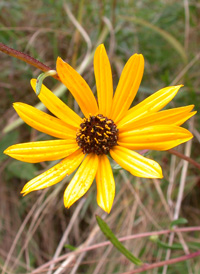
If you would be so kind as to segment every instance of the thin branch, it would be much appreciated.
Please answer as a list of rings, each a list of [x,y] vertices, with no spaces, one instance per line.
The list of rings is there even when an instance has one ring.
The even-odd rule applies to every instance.
[[[51,69],[51,68],[42,63],[36,59],[32,57],[27,54],[21,52],[11,48],[7,46],[2,43],[0,43],[0,51],[6,54],[21,60],[41,70],[42,71],[46,72],[53,69]],[[58,75],[57,74],[52,76],[53,77],[58,80],[60,81],[60,79]]]
[[[62,250],[65,243],[66,243],[67,239],[69,236],[70,231],[71,231],[79,213],[82,208],[85,201],[85,198],[82,198],[79,203],[76,209],[73,214],[71,219],[64,233],[63,234],[61,239],[59,243],[53,256],[53,260],[55,260],[60,254]],[[52,270],[54,269],[54,264],[52,264],[47,274],[52,274]]]
[[[169,149],[171,150],[168,150],[168,152],[177,156],[180,158],[182,158],[182,159],[187,161],[191,164],[198,168],[199,170],[200,168],[200,164],[195,161],[191,158],[187,156],[186,156],[183,154],[173,149]]]
[[[169,265],[194,258],[198,256],[200,256],[200,251],[199,251],[186,255],[176,258],[155,263],[148,265],[147,264],[135,270],[127,272],[122,273],[125,274],[131,274],[140,273],[144,271],[145,271],[159,267],[161,267],[165,265]]]
[[[110,241],[107,241],[85,247],[80,247],[76,250],[72,252],[62,255],[56,259],[51,260],[48,262],[40,266],[31,272],[31,274],[41,273],[44,269],[49,270],[45,268],[49,267],[52,263],[57,263],[64,260],[73,254],[75,254],[75,255],[80,253],[89,251],[93,250],[106,246],[111,245]],[[200,231],[200,226],[195,226],[197,227],[189,227],[177,228],[165,230],[150,232],[146,232],[138,234],[132,235],[127,236],[119,238],[118,240],[123,242],[124,241],[128,240],[141,238],[145,237],[149,237],[154,235],[159,236],[157,235],[162,235],[171,233],[172,231],[177,232],[187,232]]]

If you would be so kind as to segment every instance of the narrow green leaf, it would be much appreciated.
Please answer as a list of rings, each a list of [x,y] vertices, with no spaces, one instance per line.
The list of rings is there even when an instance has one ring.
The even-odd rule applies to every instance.
[[[73,251],[77,250],[77,248],[71,245],[67,244],[65,245],[64,246],[64,247],[70,249],[68,250]]]
[[[200,248],[200,243],[196,242],[187,242],[188,247],[195,250],[199,250]]]
[[[170,228],[174,228],[172,227],[176,225],[184,224],[188,223],[187,219],[183,218],[178,218],[180,219],[173,220],[170,224]]]
[[[98,216],[96,216],[96,219],[99,226],[101,230],[108,239],[123,255],[132,262],[137,265],[141,265],[144,263],[141,260],[132,255],[132,253],[127,250],[116,237],[111,230],[107,224]]]
[[[50,70],[46,72],[39,75],[36,82],[36,95],[39,96],[42,86],[44,79],[50,76],[56,75],[58,73],[54,70]]]
[[[121,170],[122,168],[119,164],[115,164],[114,166],[113,164],[113,169],[116,170]]]
[[[150,240],[155,243],[160,247],[165,248],[163,249],[179,250],[183,250],[183,248],[182,244],[178,243],[172,244],[174,245],[169,245],[159,240],[158,236],[156,235],[149,237]],[[187,246],[191,249],[198,250],[200,249],[200,243],[194,242],[187,242]]]
[[[177,244],[169,245],[163,242],[158,239],[158,236],[154,236],[156,235],[153,236],[149,238],[152,242],[156,243],[159,247],[161,247],[165,249],[178,250],[182,249],[180,250],[184,249],[183,248],[181,244]]]
[[[166,31],[158,27],[143,19],[132,16],[131,17],[125,16],[120,16],[122,19],[127,21],[131,21],[135,23],[146,27],[157,33],[165,39],[177,52],[181,57],[185,64],[186,62],[187,64],[187,56],[185,50],[181,44],[176,38]]]

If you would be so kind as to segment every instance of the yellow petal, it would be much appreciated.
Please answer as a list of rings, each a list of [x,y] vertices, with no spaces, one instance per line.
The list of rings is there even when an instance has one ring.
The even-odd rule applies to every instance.
[[[144,70],[144,59],[142,55],[140,54],[134,54],[128,61],[125,66],[123,70],[116,90],[113,101],[113,105],[111,115],[111,120],[112,118],[116,124],[124,115],[127,111],[131,104],[137,92],[141,82]]]
[[[87,156],[79,168],[69,184],[65,191],[64,196],[64,206],[68,208],[86,193],[90,187],[95,177],[97,171],[98,165],[98,156],[95,154],[88,154]]]
[[[148,126],[157,125],[175,125],[179,126],[182,124],[196,113],[197,112],[189,112],[193,109],[194,105],[190,105],[190,106],[176,108],[148,114],[144,116],[141,117],[143,118],[136,118],[133,114],[132,119],[126,121],[125,123],[119,122],[118,127],[119,128],[121,132],[126,130],[130,130],[135,128],[139,128]],[[122,120],[125,121],[125,119]]]
[[[193,136],[189,131],[184,128],[182,128],[178,126],[163,125],[159,125],[157,126],[151,126],[137,129],[120,133],[119,132],[118,144],[124,147],[131,149],[137,150],[144,149],[163,150],[167,150],[191,139]]]
[[[113,94],[113,85],[111,68],[110,64],[105,48],[103,44],[102,44],[97,47],[97,48],[95,52],[94,59],[94,72],[95,74],[97,91],[99,108],[99,113],[105,115],[103,116],[109,117],[111,111]]]
[[[41,141],[25,143],[13,145],[7,148],[4,152],[6,154],[18,160],[31,163],[36,163],[44,161],[51,161],[61,159],[69,155],[78,149],[78,145],[76,141],[74,140],[52,140],[48,141]]]
[[[87,117],[91,114],[94,115],[98,113],[98,108],[96,100],[90,88],[86,82],[79,73],[74,70],[71,66],[58,57],[57,60],[57,71],[60,78],[62,82],[70,91],[74,97],[81,109],[84,115]]]
[[[178,85],[180,86],[176,86],[166,87],[156,92],[152,95],[147,98],[140,103],[128,110],[128,111],[124,117],[118,124],[121,125],[127,123],[127,121],[133,119],[134,116],[136,120],[137,119],[141,118],[144,116],[148,114],[157,112],[170,102],[174,97],[175,96],[182,85]]]
[[[102,155],[100,156],[99,157],[99,163],[97,172],[96,176],[97,192],[97,202],[98,204],[102,209],[108,213],[110,213],[110,212],[113,202],[115,194],[115,183],[110,163],[106,155]]]
[[[22,103],[14,103],[13,105],[16,111],[21,118],[22,119],[29,125],[34,128],[42,132],[58,138],[65,139],[71,138],[75,139],[76,137],[76,130],[70,127],[62,121],[59,119],[43,112],[29,105]]]
[[[132,174],[135,176],[146,178],[163,178],[161,166],[156,162],[147,158],[146,158],[139,154],[126,148],[119,146],[114,146],[110,151],[110,153],[113,159],[123,168],[127,170]]]
[[[84,155],[80,149],[79,150],[75,152],[57,164],[53,167],[36,177],[28,182],[24,187],[21,192],[25,195],[33,191],[46,188],[53,185],[58,183],[59,182],[66,176],[70,175],[80,164],[84,158],[85,155]]]
[[[41,91],[38,97],[41,101],[47,108],[52,113],[59,118],[65,123],[70,126],[75,128],[79,127],[79,126],[81,122],[81,118],[72,110],[52,92],[44,85],[42,85]],[[31,85],[35,92],[36,90],[36,79],[32,79],[31,81]]]

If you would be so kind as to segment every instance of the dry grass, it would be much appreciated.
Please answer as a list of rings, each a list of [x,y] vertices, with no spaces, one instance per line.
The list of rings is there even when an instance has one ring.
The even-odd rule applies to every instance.
[[[200,180],[198,168],[167,152],[150,152],[149,156],[159,162],[165,174],[162,181],[136,178],[125,171],[115,169],[116,189],[115,203],[109,216],[96,206],[96,188],[94,183],[87,195],[68,210],[64,209],[62,194],[70,178],[66,178],[63,182],[49,189],[32,193],[25,197],[21,197],[20,191],[28,179],[48,168],[52,163],[16,167],[15,161],[0,154],[0,221],[0,266],[6,274],[19,273],[52,273],[56,274],[67,273],[85,273],[89,274],[108,273],[128,273],[134,269],[134,265],[130,262],[111,245],[98,246],[97,244],[106,241],[105,237],[99,229],[95,217],[96,213],[105,219],[117,237],[168,229],[173,218],[183,217],[188,220],[186,227],[199,225],[200,207]],[[182,90],[170,104],[171,107],[195,103],[197,111],[200,105],[200,87],[199,17],[200,7],[197,1],[188,2],[164,1],[160,2],[147,0],[142,2],[124,1],[72,1],[67,8],[63,1],[22,0],[9,2],[2,0],[0,4],[0,31],[1,41],[11,47],[29,54],[53,68],[58,55],[69,62],[74,67],[78,67],[86,80],[95,92],[95,86],[91,56],[98,39],[102,39],[108,51],[112,65],[114,83],[116,87],[123,65],[134,52],[142,52],[146,61],[144,78],[135,102],[140,101],[163,86],[182,83],[186,86]],[[47,138],[24,124],[5,134],[3,131],[7,126],[14,123],[17,117],[12,106],[13,102],[19,101],[34,105],[39,102],[28,83],[30,79],[39,75],[40,71],[20,61],[0,53],[1,60],[0,77],[0,107],[2,135],[1,149],[13,143]],[[168,233],[158,238],[166,244],[179,243],[182,248],[171,250],[153,242],[147,237],[127,240],[123,243],[133,254],[149,264],[170,258],[174,258],[200,249],[199,231],[188,233]],[[195,134],[193,140],[177,148],[177,150],[199,163],[200,143],[199,113],[185,125]],[[168,269],[161,267],[147,273],[199,273],[200,263],[198,258],[169,266]],[[134,15],[158,27],[157,31],[133,20],[128,20],[122,16],[130,17]],[[64,92],[62,99],[79,112],[69,92]],[[57,88],[59,84],[55,79],[48,79],[44,81],[50,89]],[[164,30],[176,38],[176,46],[171,43],[168,36],[162,35],[158,30]],[[186,62],[176,47],[182,49],[188,58]],[[87,246],[95,245],[91,251],[87,251]],[[69,245],[78,248],[74,252]],[[62,255],[62,260],[56,261]]]

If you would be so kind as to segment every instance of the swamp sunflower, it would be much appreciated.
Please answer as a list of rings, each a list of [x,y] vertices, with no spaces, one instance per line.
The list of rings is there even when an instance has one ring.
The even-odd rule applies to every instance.
[[[58,57],[57,62],[57,72],[60,79],[73,95],[85,117],[83,119],[73,111],[50,91],[44,84],[38,97],[54,116],[50,115],[24,103],[14,103],[14,107],[20,117],[30,126],[42,132],[57,138],[56,140],[40,141],[12,145],[3,152],[18,160],[33,163],[62,159],[59,163],[30,181],[22,188],[22,193],[25,195],[33,191],[46,188],[59,182],[66,176],[77,170],[74,176],[68,185],[64,193],[64,205],[68,208],[86,193],[95,179],[97,187],[97,204],[105,211],[109,213],[112,206],[115,194],[115,183],[108,155],[112,157],[120,166],[135,176],[146,178],[163,178],[162,169],[158,163],[139,154],[136,150],[167,150],[191,139],[193,135],[186,129],[179,126],[196,113],[191,111],[194,105],[159,111],[170,102],[182,85],[166,87],[158,91],[137,105],[130,108],[140,85],[144,69],[144,57],[140,54],[135,54],[130,57],[123,70],[114,96],[111,67],[104,45],[99,45],[96,50],[94,57],[94,71],[96,83],[98,103],[85,80],[68,64]],[[36,80],[32,79],[31,84],[36,91]]]

